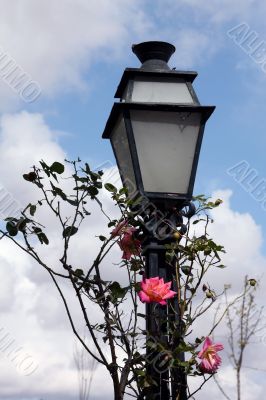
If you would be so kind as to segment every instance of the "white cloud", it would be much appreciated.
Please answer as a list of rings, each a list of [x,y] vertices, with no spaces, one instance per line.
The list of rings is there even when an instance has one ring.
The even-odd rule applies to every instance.
[[[71,396],[75,398],[78,390],[76,369],[73,363],[73,337],[63,304],[47,273],[34,263],[32,259],[9,242],[0,241],[0,270],[1,282],[0,307],[2,314],[0,337],[0,343],[3,344],[2,338],[7,331],[15,347],[23,347],[23,352],[31,355],[38,368],[31,376],[21,376],[15,364],[0,350],[0,369],[9,371],[2,375],[1,383],[2,387],[1,394],[20,398],[23,394],[30,396],[41,395],[47,399],[56,395],[64,397]],[[61,161],[67,156],[55,139],[56,135],[46,124],[41,114],[22,113],[3,115],[0,126],[0,153],[3,161],[0,166],[1,182],[22,206],[33,200],[37,201],[39,194],[32,184],[23,180],[22,173],[29,171],[29,167],[44,157],[48,164],[56,160]],[[88,206],[93,215],[80,230],[78,239],[74,240],[71,246],[72,254],[68,261],[75,267],[86,268],[94,258],[101,243],[95,235],[111,231],[105,225],[106,218],[99,210],[99,206],[95,203]],[[46,247],[37,244],[35,248],[47,264],[62,271],[59,259],[62,255],[61,233],[54,219],[40,207],[40,218],[48,228],[47,234],[52,243]],[[68,286],[63,284],[63,289],[73,316],[82,332],[84,323],[77,305],[77,300]],[[120,260],[121,253],[117,246],[113,254],[105,261],[106,275],[111,280],[118,269],[111,264]],[[97,368],[97,374],[93,386],[97,393],[108,396],[111,389],[107,376],[104,391],[101,385],[102,368]],[[118,212],[112,209],[110,197],[106,192],[103,199],[105,210],[115,216]],[[96,310],[90,309],[90,318],[98,319]],[[69,186],[67,179],[65,186]],[[119,275],[123,276],[122,269]]]
[[[265,388],[262,384],[255,381],[254,379],[254,375],[247,372],[244,369],[241,378],[241,384],[242,390],[241,399],[246,400],[255,400],[259,398],[263,398],[263,393],[265,392]],[[225,366],[220,369],[217,377],[218,381],[230,399],[236,399],[236,382],[235,373],[230,366]],[[203,400],[207,398],[223,398],[222,394],[213,380],[207,382],[205,386],[196,395],[196,400]]]
[[[177,52],[173,59],[177,67],[191,67],[212,57],[226,42],[226,33],[225,24],[250,20],[255,24],[263,14],[262,5],[260,14],[255,16],[255,0],[238,1],[233,3],[227,0],[209,2],[192,0],[176,2],[175,0],[159,1],[153,2],[152,9],[139,0],[133,2],[129,0],[91,0],[43,1],[25,0],[23,4],[18,0],[9,3],[2,0],[0,20],[0,48],[12,57],[19,66],[36,81],[41,85],[43,97],[75,90],[86,90],[89,84],[84,77],[92,63],[96,62],[124,59],[130,54],[130,45],[135,42],[149,40],[167,40],[176,44]],[[14,104],[18,106],[19,96],[0,80],[0,110],[5,111]],[[4,65],[0,63],[0,70]]]
[[[112,58],[112,60],[123,53],[124,46],[129,42],[132,36],[137,38],[149,29],[150,23],[143,13],[140,1],[132,2],[128,0],[115,0],[111,2],[107,0],[89,0],[67,1],[59,0],[55,2],[51,0],[43,1],[25,0],[23,6],[19,0],[11,3],[1,1],[0,32],[0,47],[13,58],[16,62],[31,78],[39,83],[42,89],[42,95],[47,96],[61,91],[66,92],[73,89],[84,90],[88,85],[82,77],[92,62]],[[16,101],[18,96],[2,82],[0,87],[3,94],[0,98],[0,106],[4,107],[10,98]]]
[[[257,0],[237,0],[233,3],[229,0],[215,0],[211,2],[206,2],[203,0],[180,0],[178,3],[173,0],[158,0],[159,10],[169,17],[172,15],[176,16],[175,11],[183,14],[189,13],[194,23],[199,24],[203,19],[209,26],[211,25],[216,26],[226,22],[229,22],[235,19],[244,19],[254,15],[254,4],[259,5]],[[179,16],[181,21],[183,22],[182,16]]]
[[[232,190],[221,190],[213,193],[213,199],[221,198],[224,203],[211,212],[215,223],[209,225],[208,233],[217,243],[225,246],[226,253],[221,261],[228,267],[225,269],[213,268],[206,276],[205,280],[216,293],[221,293],[224,283],[233,285],[228,294],[230,301],[242,292],[243,284],[245,275],[256,278],[261,283],[256,298],[256,302],[260,308],[264,303],[265,277],[266,258],[262,255],[262,232],[261,228],[248,213],[240,213],[232,209],[230,200],[233,195]],[[242,368],[242,376],[243,400],[254,400],[260,397],[266,389],[263,376],[264,362],[266,354],[265,338],[266,328],[253,337],[245,353],[243,365],[249,367],[258,368],[257,372],[247,368]],[[231,399],[236,397],[236,382],[235,371],[230,365],[227,355],[229,351],[227,342],[228,336],[228,330],[224,320],[215,332],[215,341],[222,342],[226,350],[221,353],[223,361],[222,366],[218,372],[218,380]],[[210,310],[197,321],[194,333],[198,336],[207,335],[213,325],[214,316],[218,300]],[[197,399],[202,400],[207,397],[223,397],[214,381],[205,385],[201,391],[197,393]],[[191,378],[190,383],[192,388],[197,388],[196,382]],[[266,319],[263,315],[260,326],[265,326]],[[202,291],[202,295],[198,293],[198,302],[204,295]]]
[[[230,203],[230,199],[233,191],[227,190],[225,191],[216,191],[213,195],[214,198],[220,198],[225,201],[218,209],[214,209],[212,213],[215,223],[210,226],[210,234],[214,236],[219,244],[225,245],[226,253],[223,258],[224,263],[228,268],[217,274],[217,278],[214,278],[218,284],[221,275],[227,277],[229,283],[233,281],[237,291],[242,284],[243,279],[246,274],[251,277],[255,277],[265,279],[263,275],[266,265],[266,261],[262,254],[262,244],[263,242],[262,229],[248,213],[242,213],[232,210]]]
[[[3,115],[0,121],[0,146],[1,168],[1,184],[12,193],[14,197],[19,199],[24,202],[34,191],[31,187],[28,182],[22,180],[22,174],[29,172],[32,165],[38,163],[41,159],[45,158],[49,163],[58,159],[63,160],[65,157],[65,153],[57,142],[57,132],[50,129],[45,123],[42,114],[31,114],[27,112],[21,112],[17,114],[9,114]]]

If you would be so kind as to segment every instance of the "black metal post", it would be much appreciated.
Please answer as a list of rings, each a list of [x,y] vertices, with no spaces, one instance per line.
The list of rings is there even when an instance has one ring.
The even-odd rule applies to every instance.
[[[164,361],[165,352],[163,347],[168,348],[168,342],[167,309],[167,307],[155,303],[146,304],[146,310],[147,354],[147,374],[152,380],[150,388],[146,392],[146,400],[170,400],[169,379],[169,370]],[[165,246],[159,244],[152,238],[145,247],[144,254],[146,258],[146,269],[145,274],[147,278],[156,277],[160,277],[166,279],[166,274],[165,255],[166,251]]]
[[[170,326],[174,327],[174,334],[169,334],[169,341],[173,351],[178,347],[184,336],[184,323],[182,319],[181,311],[178,297],[169,300],[168,313],[168,318]],[[183,367],[176,367],[174,368],[170,368],[170,376],[172,399],[187,400],[187,376]],[[180,207],[172,217],[173,219],[173,223],[181,234],[186,234],[187,228],[182,221],[185,217],[188,221],[195,213],[195,206],[192,201],[187,201]],[[179,277],[177,261],[174,259],[172,266],[167,265],[167,278],[173,282],[173,290],[178,292],[180,287],[180,279]],[[179,352],[178,357],[181,362],[186,360],[184,352]],[[177,259],[178,261],[178,252],[176,252]]]
[[[146,304],[147,359],[146,360],[147,370],[147,374],[151,379],[153,383],[145,392],[145,399],[148,400],[182,400],[187,400],[187,378],[184,368],[170,363],[167,356],[169,351],[174,352],[178,347],[183,338],[183,324],[178,296],[168,301],[168,306],[162,306],[156,303]],[[181,234],[186,233],[186,227],[183,223],[183,217],[188,219],[194,214],[195,210],[193,203],[187,202],[179,204],[179,208],[171,209],[167,211],[164,209],[166,228],[161,238],[159,232],[154,229],[156,226],[156,214],[148,215],[144,215],[144,224],[147,230],[147,235],[144,242],[144,249],[143,254],[146,258],[145,273],[146,278],[157,277],[163,278],[165,282],[172,281],[173,285],[172,289],[178,293],[180,285],[179,274],[176,273],[176,261],[174,260],[172,264],[166,261],[166,249],[165,244],[169,244],[173,241],[171,233],[178,229]],[[185,357],[183,351],[177,354],[180,361],[184,361]],[[160,217],[162,214],[160,210]]]
[[[183,337],[183,322],[180,314],[180,305],[177,297],[169,300],[168,318],[170,325],[174,330],[174,334],[169,334],[169,340],[171,347],[173,351],[178,348]],[[170,369],[170,376],[172,399],[174,400],[177,398],[180,400],[187,400],[187,377],[183,367],[174,367]],[[173,290],[178,292],[178,284],[175,272],[176,266],[173,264],[171,272],[168,268],[168,280],[171,280],[173,283]],[[183,352],[178,353],[178,358],[181,362],[185,360],[185,356]]]

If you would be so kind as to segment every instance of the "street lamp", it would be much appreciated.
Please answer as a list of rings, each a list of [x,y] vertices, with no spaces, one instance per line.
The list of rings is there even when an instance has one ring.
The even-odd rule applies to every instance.
[[[104,130],[103,137],[110,139],[116,159],[123,184],[128,190],[129,198],[144,198],[154,205],[157,211],[164,212],[174,229],[183,230],[182,218],[185,214],[189,219],[192,213],[183,211],[184,206],[190,205],[203,135],[206,122],[214,110],[214,106],[201,106],[192,85],[198,73],[170,69],[167,63],[176,48],[172,45],[164,42],[151,41],[133,45],[132,50],[142,63],[141,68],[126,68],[114,96],[121,101],[114,104]],[[145,274],[147,278],[159,276],[165,280],[173,282],[173,289],[177,290],[178,284],[174,268],[166,262],[166,251],[165,244],[171,242],[173,236],[167,236],[162,240],[158,232],[150,229],[152,217],[150,213],[142,210],[141,215],[149,227],[143,245],[144,249],[143,254],[146,258],[145,267]],[[168,332],[169,322],[173,320],[178,330],[182,331],[182,322],[179,316],[179,306],[177,298],[168,302],[168,307],[152,303],[146,305],[146,332],[154,339],[173,349],[178,345],[178,339]],[[147,362],[147,371],[156,383],[151,392],[145,393],[147,399],[165,400],[172,399],[187,400],[186,377],[181,367],[162,370],[154,363]],[[160,353],[147,349],[147,359],[154,358],[160,359]]]
[[[128,189],[131,195],[135,192],[155,202],[167,204],[180,202],[191,199],[199,155],[205,124],[215,107],[211,106],[201,106],[192,85],[197,73],[171,70],[167,64],[169,59],[175,50],[173,45],[163,42],[146,42],[131,46],[133,51],[142,63],[141,68],[127,68],[124,72],[114,97],[120,98],[120,103],[114,103],[103,134],[103,138],[110,138],[123,183]]]

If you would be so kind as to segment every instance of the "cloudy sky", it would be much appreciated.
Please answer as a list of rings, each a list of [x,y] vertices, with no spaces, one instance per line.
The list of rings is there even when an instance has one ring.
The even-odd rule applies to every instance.
[[[212,235],[227,248],[225,263],[229,266],[212,277],[212,283],[218,287],[221,282],[231,283],[236,294],[245,274],[263,278],[258,301],[263,304],[265,259],[266,209],[265,129],[266,121],[266,32],[265,23],[266,3],[261,0],[211,0],[134,0],[37,0],[0,0],[0,189],[0,193],[9,192],[16,203],[24,205],[37,195],[21,177],[31,166],[42,158],[48,161],[80,158],[95,167],[101,165],[114,166],[114,160],[109,142],[100,138],[113,101],[113,96],[124,67],[139,67],[139,62],[131,52],[131,44],[148,40],[165,40],[176,45],[176,51],[170,62],[172,68],[195,70],[199,73],[194,85],[201,103],[218,107],[207,124],[194,193],[203,193],[223,198],[225,204],[213,214],[217,222],[212,228]],[[73,400],[77,398],[78,386],[73,354],[73,338],[62,306],[48,276],[9,243],[2,241],[0,245],[0,336],[5,337],[30,360],[32,373],[27,375],[0,346],[0,400]],[[94,238],[95,233],[100,233],[104,222],[96,213],[84,229],[83,238],[75,245],[79,264],[94,256],[98,243]],[[262,399],[266,389],[265,372],[246,369],[244,375],[246,389],[242,400]],[[99,367],[94,373],[91,394],[91,400],[110,399],[110,383],[102,384],[103,371]],[[263,371],[265,367],[266,346],[262,344],[253,347],[259,352],[250,351],[245,364]],[[29,86],[24,92],[19,91],[8,73],[8,68],[16,68],[28,76]],[[234,383],[230,367],[225,363],[220,377],[234,400]],[[57,237],[55,223],[47,217],[54,244],[45,256],[52,262],[57,259]],[[198,400],[219,394],[214,384],[197,396]],[[113,213],[110,203],[106,197],[106,208]],[[225,339],[225,334],[221,331],[219,339]],[[113,255],[119,259],[119,250]]]

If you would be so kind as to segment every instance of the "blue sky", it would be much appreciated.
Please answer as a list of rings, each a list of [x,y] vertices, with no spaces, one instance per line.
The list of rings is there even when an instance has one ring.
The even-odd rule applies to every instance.
[[[216,105],[216,110],[207,125],[200,160],[194,194],[203,193],[210,194],[213,189],[232,188],[234,193],[231,204],[242,212],[248,212],[265,228],[264,212],[257,201],[226,173],[227,169],[245,159],[253,169],[257,169],[259,179],[264,179],[266,174],[263,154],[266,138],[264,131],[265,123],[264,103],[266,79],[265,71],[232,39],[227,32],[242,23],[250,25],[247,32],[239,35],[243,40],[253,31],[257,32],[258,41],[253,47],[266,39],[266,35],[259,19],[249,15],[248,18],[241,17],[241,4],[238,17],[230,17],[228,4],[228,18],[223,22],[212,23],[206,19],[216,15],[206,11],[196,15],[200,7],[182,1],[177,17],[175,12],[162,18],[159,9],[162,13],[162,2],[155,2],[156,7],[151,7],[151,2],[146,2],[142,12],[149,13],[149,18],[154,26],[156,34],[130,35],[120,48],[116,50],[119,54],[113,57],[108,54],[108,43],[93,56],[91,62],[86,64],[86,56],[80,75],[87,88],[80,90],[66,87],[54,96],[46,97],[45,89],[37,102],[25,107],[24,103],[20,107],[31,112],[39,112],[43,114],[48,125],[53,129],[68,133],[59,137],[59,142],[71,158],[79,156],[83,159],[97,165],[107,160],[114,160],[110,145],[100,137],[113,102],[113,96],[124,68],[140,66],[138,60],[131,52],[131,43],[153,39],[168,41],[176,45],[177,50],[169,65],[185,69],[195,70],[199,73],[194,85],[201,103]],[[205,41],[204,48],[194,53],[193,35],[196,44]],[[189,30],[190,39],[187,44],[184,37],[186,30]],[[119,39],[117,44],[113,42],[110,47],[119,47]],[[179,52],[180,45],[183,49]]]
[[[26,0],[22,2],[15,0],[11,3],[1,1],[0,32],[0,183],[19,203],[24,204],[34,194],[20,177],[32,164],[42,158],[52,161],[78,157],[95,167],[114,159],[109,141],[101,139],[101,135],[113,103],[116,88],[125,67],[139,67],[139,62],[131,50],[131,44],[149,40],[168,41],[177,47],[169,63],[173,68],[198,71],[194,87],[202,105],[215,105],[216,109],[207,124],[201,152],[194,193],[221,196],[225,202],[224,208],[217,216],[218,223],[214,233],[221,242],[225,241],[229,250],[226,261],[232,266],[228,276],[237,286],[240,273],[254,271],[261,276],[265,273],[266,201],[266,189],[252,195],[257,185],[266,181],[265,155],[266,141],[265,129],[266,123],[266,33],[265,22],[266,4],[261,0],[213,0],[209,3],[204,0],[112,0],[57,0]],[[69,394],[71,400],[77,397],[73,388],[76,377],[72,358],[72,340],[68,334],[68,326],[57,303],[56,294],[51,292],[48,279],[36,273],[30,261],[5,243],[0,249],[0,279],[3,283],[0,298],[1,323],[19,345],[23,345],[40,363],[38,379],[21,377],[10,362],[0,357],[0,400],[7,398],[14,400],[29,399],[59,400]],[[16,90],[1,77],[1,54],[5,54],[41,88],[40,96],[32,104],[23,101]],[[247,375],[244,382],[253,387],[243,400],[256,400],[263,392],[263,375],[255,379]],[[101,379],[97,377],[92,400],[107,398],[104,391],[100,397]],[[90,227],[92,235],[101,225],[96,218]],[[250,170],[252,181],[240,182]],[[78,250],[87,250],[88,244],[84,241]],[[230,370],[225,369],[224,374],[230,381]],[[43,380],[41,390],[36,383]],[[231,169],[238,164],[240,169]],[[211,394],[217,395],[213,387]]]

